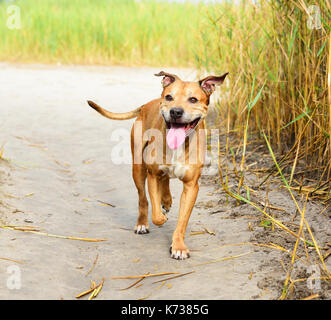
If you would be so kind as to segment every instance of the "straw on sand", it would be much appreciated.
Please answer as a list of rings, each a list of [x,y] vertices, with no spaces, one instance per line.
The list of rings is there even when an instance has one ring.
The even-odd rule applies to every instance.
[[[146,278],[144,277],[142,277],[136,281],[129,286],[125,288],[121,289],[118,290],[122,291],[127,290],[133,287],[139,283],[144,279]],[[148,273],[150,272],[146,273],[146,275],[150,274]]]
[[[97,297],[97,296],[101,290],[103,286],[104,280],[104,278],[101,283],[96,287],[88,299],[89,300],[91,300]]]
[[[77,299],[82,297],[92,292],[92,293],[88,299],[88,300],[92,300],[93,299],[98,295],[102,288],[103,287],[104,279],[102,279],[101,283],[98,285],[96,285],[94,281],[91,281],[91,285],[92,284],[90,289],[85,291],[81,293],[76,296]]]
[[[0,258],[2,260],[4,260],[13,262],[21,264],[25,263],[24,262],[17,260],[9,258],[1,257]]]
[[[24,226],[26,228],[22,228],[22,226],[16,226],[6,225],[2,225],[0,228],[14,230],[26,232],[28,232],[45,236],[51,237],[64,239],[77,240],[91,242],[97,242],[106,241],[109,239],[94,239],[84,238],[69,236],[56,235],[38,231],[33,230],[34,227],[30,227]]]
[[[110,279],[133,279],[142,278],[151,277],[167,275],[172,274],[179,274],[179,272],[162,272],[164,273],[147,274],[143,275],[131,276],[113,277],[108,278]]]
[[[4,142],[1,146],[0,151],[0,160],[2,158],[4,151]]]
[[[97,262],[99,255],[97,254],[93,263],[91,267],[85,276],[86,277],[92,272]]]
[[[194,269],[193,271],[182,274],[177,275],[175,276],[160,280],[156,281],[151,284],[153,284],[161,282],[165,282],[165,281],[174,279],[185,276],[186,275],[190,274],[195,273]]]
[[[251,251],[241,254],[233,256],[223,258],[215,260],[205,262],[193,265],[194,266],[199,266],[209,264],[225,261],[241,257],[252,253],[254,251]]]

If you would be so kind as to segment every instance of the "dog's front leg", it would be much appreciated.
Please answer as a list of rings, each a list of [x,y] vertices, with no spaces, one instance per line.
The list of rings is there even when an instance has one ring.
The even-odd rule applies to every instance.
[[[151,202],[152,210],[152,221],[155,225],[160,226],[166,222],[167,220],[166,216],[162,213],[161,206],[162,191],[160,183],[160,179],[158,175],[148,172],[147,178],[148,182],[148,189]]]
[[[189,250],[184,243],[185,234],[188,222],[198,194],[199,188],[198,182],[199,176],[189,181],[183,181],[183,190],[180,201],[180,209],[179,213],[177,226],[173,234],[172,241],[172,245],[170,249],[171,257],[177,259],[185,259],[189,257]]]

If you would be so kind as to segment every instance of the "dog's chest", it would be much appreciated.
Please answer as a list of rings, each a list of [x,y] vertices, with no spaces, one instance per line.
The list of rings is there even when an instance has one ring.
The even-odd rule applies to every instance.
[[[172,150],[170,154],[170,161],[167,161],[167,164],[163,165],[160,165],[159,168],[163,173],[168,175],[171,178],[177,178],[182,179],[185,175],[186,172],[188,168],[188,166],[184,164],[185,160],[185,156],[183,148],[180,148],[176,150]]]

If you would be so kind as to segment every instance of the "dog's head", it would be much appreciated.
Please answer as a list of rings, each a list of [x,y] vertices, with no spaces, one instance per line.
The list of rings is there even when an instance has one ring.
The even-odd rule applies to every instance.
[[[215,86],[222,84],[228,73],[226,73],[221,76],[209,76],[197,82],[190,82],[182,81],[178,76],[161,71],[155,76],[163,76],[162,82],[163,90],[161,97],[160,111],[169,130],[167,137],[169,147],[173,149],[177,149],[178,144],[180,145],[184,142],[185,138],[193,132],[201,120],[207,115],[210,95],[215,91]]]

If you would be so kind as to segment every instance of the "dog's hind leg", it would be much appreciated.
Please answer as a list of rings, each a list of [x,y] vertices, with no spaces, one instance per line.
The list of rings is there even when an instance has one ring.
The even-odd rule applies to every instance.
[[[167,176],[163,176],[160,182],[161,193],[161,197],[162,213],[166,215],[169,211],[171,207],[172,203],[172,197],[169,186],[169,177]]]
[[[148,172],[147,176],[148,184],[148,189],[152,207],[152,220],[155,225],[160,226],[163,224],[167,221],[167,217],[162,213],[161,206],[161,195],[160,178],[159,176]]]
[[[134,181],[138,191],[139,201],[139,213],[138,217],[137,222],[134,228],[135,233],[142,234],[149,233],[148,214],[148,201],[146,196],[145,185],[147,174],[147,170],[145,164],[133,164],[132,171]]]
[[[141,120],[139,117],[135,122],[132,128],[131,133],[131,139],[132,163],[132,176],[138,192],[139,202],[138,200],[139,212],[137,222],[134,228],[135,233],[140,234],[144,234],[149,233],[148,214],[148,200],[147,200],[145,187],[147,174],[147,170],[146,165],[142,160],[142,152],[144,147],[142,143],[142,133]]]

